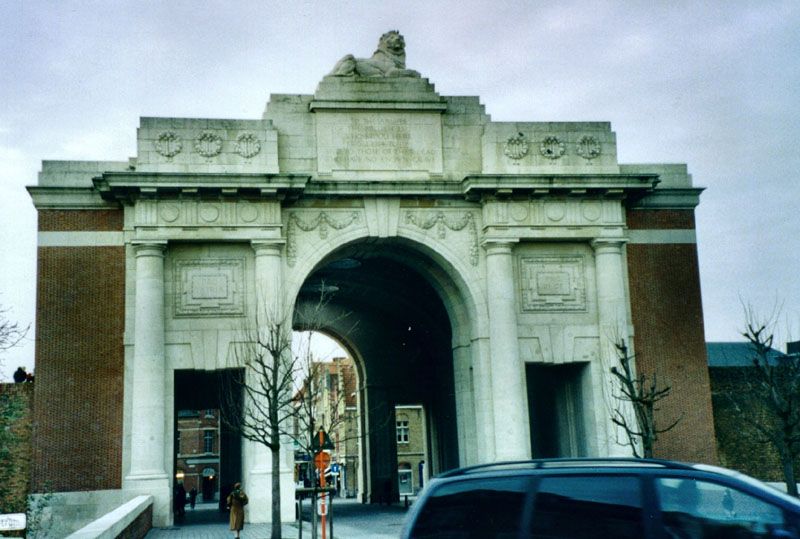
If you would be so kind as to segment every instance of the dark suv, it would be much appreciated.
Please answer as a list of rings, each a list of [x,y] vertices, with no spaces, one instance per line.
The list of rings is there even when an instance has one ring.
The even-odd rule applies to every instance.
[[[528,539],[641,538],[678,539],[800,538],[800,501],[745,475],[713,466],[644,459],[554,459],[480,465],[451,471],[432,480],[409,512],[402,535],[402,539]]]

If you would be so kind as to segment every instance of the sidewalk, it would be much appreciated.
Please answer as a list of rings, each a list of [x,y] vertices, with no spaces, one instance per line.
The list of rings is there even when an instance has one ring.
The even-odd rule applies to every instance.
[[[402,504],[396,504],[392,506],[381,506],[362,504],[354,500],[336,499],[334,503],[334,539],[395,539],[399,537],[406,511]],[[155,528],[148,533],[146,539],[231,539],[234,535],[229,529],[227,520],[222,520],[216,508],[216,504],[201,504],[193,511],[187,507],[186,521],[167,528]],[[242,539],[262,539],[270,537],[271,525],[267,524],[246,524],[240,535]],[[300,534],[296,522],[282,524],[283,539],[298,539]],[[311,527],[309,522],[304,522],[302,539],[311,539]]]

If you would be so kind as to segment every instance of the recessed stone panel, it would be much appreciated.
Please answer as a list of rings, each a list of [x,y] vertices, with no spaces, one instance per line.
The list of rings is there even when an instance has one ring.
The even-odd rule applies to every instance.
[[[441,118],[439,113],[367,112],[317,113],[318,170],[322,174],[329,174],[339,171],[364,171],[368,172],[399,171],[419,172],[438,175],[442,173],[442,139]]]
[[[205,260],[175,260],[175,317],[202,317],[241,316],[245,314],[244,297],[244,259],[209,259]]]
[[[555,311],[560,312],[583,312],[587,309],[584,261],[583,256],[559,257],[555,256],[537,257],[524,256],[519,258],[520,291],[521,295],[520,305],[523,312]]]

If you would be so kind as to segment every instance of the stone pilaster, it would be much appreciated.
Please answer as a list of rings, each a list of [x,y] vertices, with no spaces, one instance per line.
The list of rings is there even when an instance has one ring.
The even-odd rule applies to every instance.
[[[598,450],[601,455],[618,456],[630,456],[631,449],[622,444],[627,443],[627,437],[618,427],[611,423],[610,416],[613,410],[619,407],[624,408],[623,412],[633,418],[631,407],[605,391],[610,375],[609,368],[617,362],[617,354],[615,344],[623,338],[629,346],[627,296],[625,290],[623,248],[626,240],[622,238],[601,238],[594,240],[591,244],[594,250],[598,308],[598,323],[601,361],[594,363],[592,376],[595,381],[595,414],[603,414],[595,419],[599,431],[602,425],[606,425],[606,433],[598,432]]]
[[[517,315],[513,269],[513,243],[508,241],[491,241],[484,242],[487,264],[487,293],[490,339],[492,394],[494,416],[495,456],[497,460],[522,459],[530,457],[529,421],[525,372],[519,354]]]
[[[282,266],[282,251],[284,240],[260,240],[250,242],[256,257],[254,268],[256,331],[262,331],[277,324],[285,324],[284,331],[291,332],[291,317],[284,312]],[[272,468],[270,450],[262,444],[251,441],[243,440],[243,462],[246,475],[243,481],[254,507],[271,507],[272,490],[271,485]],[[282,520],[291,520],[294,503],[291,462],[290,456],[291,448],[288,440],[283,440],[281,448],[280,468]],[[270,520],[271,512],[266,511],[260,514],[249,513],[248,522],[264,522]],[[259,380],[254,380],[254,373],[248,370],[246,377],[248,384],[258,384]]]
[[[131,426],[131,447],[130,470],[124,481],[124,489],[151,494],[155,497],[154,512],[154,524],[161,525],[168,523],[170,502],[170,483],[164,460],[165,432],[165,353],[164,349],[165,333],[164,298],[164,253],[167,242],[143,242],[134,244],[136,267],[134,339]]]

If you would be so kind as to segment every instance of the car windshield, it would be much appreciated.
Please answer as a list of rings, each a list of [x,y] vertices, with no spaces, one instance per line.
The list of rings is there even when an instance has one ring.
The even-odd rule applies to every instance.
[[[737,471],[706,464],[694,464],[693,468],[701,471],[705,471],[731,477],[748,484],[759,489],[766,489],[773,494],[796,507],[800,511],[800,500],[781,491],[777,488]]]

